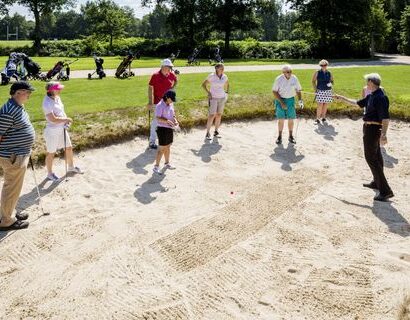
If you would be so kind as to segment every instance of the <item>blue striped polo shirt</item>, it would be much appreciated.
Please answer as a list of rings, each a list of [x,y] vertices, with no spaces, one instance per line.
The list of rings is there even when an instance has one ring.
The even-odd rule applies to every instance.
[[[9,99],[2,107],[0,110],[0,135],[2,138],[0,142],[0,157],[4,157],[9,158],[12,154],[19,155],[29,155],[35,140],[35,131],[29,119],[29,116],[24,107],[17,104],[13,99]]]

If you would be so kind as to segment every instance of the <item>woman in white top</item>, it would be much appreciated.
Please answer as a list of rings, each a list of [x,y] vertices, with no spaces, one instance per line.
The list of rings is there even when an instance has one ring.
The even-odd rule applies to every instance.
[[[208,115],[207,126],[206,139],[211,141],[210,130],[212,125],[215,120],[215,126],[214,137],[220,137],[219,129],[221,122],[222,115],[226,101],[228,96],[229,86],[228,77],[224,73],[224,66],[221,62],[215,65],[215,73],[212,73],[206,78],[202,84],[203,89],[207,92],[208,96],[209,110]]]
[[[47,122],[46,127],[44,131],[44,135],[46,142],[47,155],[46,156],[47,178],[52,181],[58,181],[59,179],[55,174],[52,169],[55,152],[59,149],[65,148],[65,155],[68,166],[68,172],[75,173],[82,173],[80,168],[74,166],[73,161],[73,153],[71,141],[68,133],[66,129],[72,123],[72,119],[65,115],[64,106],[60,97],[60,93],[64,86],[58,82],[48,82],[46,85],[46,95],[43,100],[43,109]]]

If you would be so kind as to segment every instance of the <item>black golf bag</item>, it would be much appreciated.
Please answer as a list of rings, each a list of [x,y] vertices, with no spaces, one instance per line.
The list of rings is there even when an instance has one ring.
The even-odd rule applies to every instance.
[[[41,68],[39,64],[35,62],[29,57],[26,54],[23,58],[24,63],[24,67],[26,71],[26,73],[24,77],[23,75],[23,80],[43,80],[47,79],[45,75],[41,73]]]
[[[187,65],[188,66],[196,65],[200,65],[199,59],[198,61],[197,58],[200,52],[200,49],[195,47],[191,55],[188,56]]]
[[[135,58],[139,59],[139,54],[135,55],[134,55],[131,53],[130,53],[126,56],[125,56],[120,64],[117,68],[115,75],[115,77],[120,78],[126,78],[130,77],[135,76],[135,74],[132,70],[131,72],[131,66],[132,62]]]
[[[104,71],[103,65],[104,61],[104,59],[95,55],[94,56],[94,60],[96,65],[96,69],[93,73],[89,73],[88,75],[88,79],[92,79],[92,76],[95,74],[97,74],[99,79],[106,77],[106,75]]]
[[[59,61],[55,64],[53,68],[49,70],[46,76],[48,80],[53,78],[53,77],[57,75],[57,80],[61,80],[64,81],[69,80],[70,74],[70,65],[75,62],[79,60],[80,59],[76,59],[76,60],[69,62],[65,60],[63,61]]]
[[[221,55],[219,46],[217,46],[214,50],[213,54],[213,58],[210,57],[209,60],[209,64],[223,63],[224,62]]]

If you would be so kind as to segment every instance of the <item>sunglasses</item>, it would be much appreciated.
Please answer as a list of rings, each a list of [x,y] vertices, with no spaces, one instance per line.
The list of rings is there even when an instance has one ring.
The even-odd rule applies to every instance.
[[[291,71],[284,71],[283,73],[287,74],[291,74],[293,72]]]
[[[323,65],[319,65],[322,67],[328,66],[325,64]]]

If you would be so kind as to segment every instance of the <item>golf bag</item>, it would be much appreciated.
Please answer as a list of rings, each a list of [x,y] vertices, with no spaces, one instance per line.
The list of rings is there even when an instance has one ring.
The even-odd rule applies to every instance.
[[[209,60],[209,64],[223,63],[224,62],[221,55],[219,46],[218,46],[214,49],[213,58],[210,57]]]
[[[199,56],[200,49],[196,48],[195,47],[191,55],[188,56],[187,65],[188,66],[196,65],[200,65],[200,63],[198,59],[197,61],[198,54]]]
[[[95,73],[97,74],[99,79],[106,77],[106,75],[104,71],[103,65],[104,61],[104,59],[95,55],[93,57],[96,65],[96,69],[93,73],[89,73],[88,75],[88,79],[92,79],[92,77]]]
[[[21,78],[24,80],[46,80],[46,75],[42,74],[40,65],[32,60],[31,58],[26,55],[23,56],[24,67],[26,71],[26,74]]]
[[[120,78],[126,78],[130,77],[135,76],[135,72],[131,71],[131,66],[132,62],[135,58],[139,59],[140,55],[139,54],[135,55],[131,53],[130,53],[126,56],[125,56],[120,64],[117,68],[115,75],[115,77]]]
[[[169,61],[170,59],[173,64],[174,62],[178,57],[180,53],[180,50],[178,50],[176,54],[172,53],[170,53],[172,54],[168,57]]]
[[[70,65],[75,62],[79,60],[80,59],[75,59],[77,60],[71,61],[69,62],[65,60],[63,61],[59,61],[55,64],[53,68],[48,71],[46,75],[47,80],[49,80],[53,78],[53,77],[57,75],[57,80],[61,80],[64,81],[69,80],[70,74]]]
[[[13,53],[10,53],[9,58],[6,63],[6,65],[2,73],[1,74],[1,84],[3,85],[7,85],[10,81],[11,78],[15,78],[16,82],[17,81],[23,78],[25,74],[23,57],[26,56],[24,53],[11,52]]]

